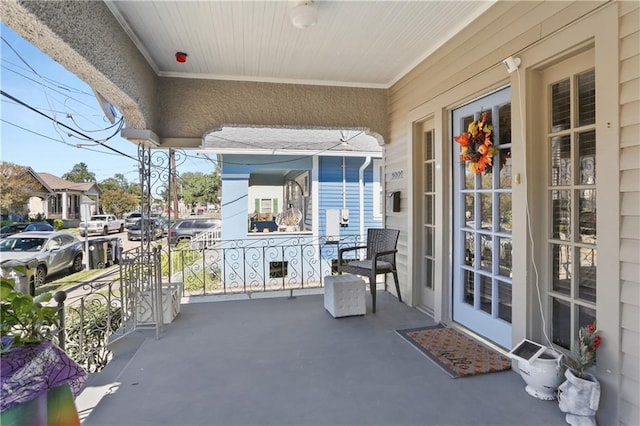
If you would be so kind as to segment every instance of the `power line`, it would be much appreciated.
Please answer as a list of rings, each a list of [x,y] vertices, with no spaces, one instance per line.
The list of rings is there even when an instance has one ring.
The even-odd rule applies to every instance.
[[[0,117],[0,121],[18,128],[20,129],[36,135],[53,141],[59,143],[72,147],[86,150],[98,153],[117,156],[121,154],[102,151],[89,148],[82,146],[78,146],[67,142],[63,140],[53,138],[49,136],[42,134],[8,121],[1,118]]]
[[[5,92],[2,90],[0,90],[0,94],[10,99],[31,110],[36,113],[45,117],[53,122],[56,122],[61,126],[81,136],[87,140],[92,141],[98,143],[104,147],[123,156],[131,159],[138,162],[138,159],[131,156],[91,137],[86,135],[85,134],[62,123],[56,121],[52,118],[22,101]],[[109,138],[105,140],[107,140],[115,136],[118,133],[116,133]]]

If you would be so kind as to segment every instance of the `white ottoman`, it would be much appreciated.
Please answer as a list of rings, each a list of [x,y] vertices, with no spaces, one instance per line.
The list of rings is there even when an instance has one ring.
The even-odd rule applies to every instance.
[[[334,318],[346,316],[359,315],[366,315],[365,288],[365,284],[364,280],[355,275],[349,274],[343,275],[337,275],[325,276],[324,281],[324,307]]]

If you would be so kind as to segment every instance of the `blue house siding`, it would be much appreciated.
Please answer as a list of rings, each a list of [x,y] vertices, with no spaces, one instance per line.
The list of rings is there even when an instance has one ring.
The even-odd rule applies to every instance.
[[[319,157],[319,222],[318,227],[320,235],[326,235],[326,209],[343,209],[343,157]],[[345,171],[344,175],[345,185],[345,191],[344,208],[349,209],[349,226],[339,228],[341,237],[360,235],[360,204],[359,169],[364,164],[365,158],[345,158]],[[382,219],[376,220],[373,216],[373,161],[367,167],[364,172],[364,231],[369,228],[382,226]]]
[[[248,191],[250,174],[254,172],[281,170],[311,170],[313,164],[311,156],[253,155],[222,155],[221,175],[222,181],[222,198],[221,213],[223,222],[221,240],[233,240],[246,239],[248,232]],[[287,206],[279,206],[279,209],[283,209]]]

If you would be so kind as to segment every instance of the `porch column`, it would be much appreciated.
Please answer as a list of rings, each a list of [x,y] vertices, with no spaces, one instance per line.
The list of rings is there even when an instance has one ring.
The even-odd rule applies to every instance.
[[[64,220],[68,219],[68,194],[66,191],[62,193],[62,204],[61,219]]]

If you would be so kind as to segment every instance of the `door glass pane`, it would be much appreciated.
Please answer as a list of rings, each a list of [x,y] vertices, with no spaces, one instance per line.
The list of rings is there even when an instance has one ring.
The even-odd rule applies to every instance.
[[[580,173],[580,184],[585,185],[591,185],[595,184],[595,150],[596,146],[595,131],[589,131],[578,134],[578,149]]]
[[[432,130],[427,132],[425,132],[424,158],[424,160],[430,160],[434,159],[434,143]]]
[[[492,202],[493,194],[489,193],[480,194],[481,210],[481,229],[492,230],[492,220],[493,206]]]
[[[499,145],[511,144],[511,105],[512,104],[508,103],[503,105],[498,108],[499,116],[498,123],[494,123],[494,144]]]
[[[571,240],[571,209],[570,190],[551,190],[551,197],[552,219],[552,238],[563,240]]]
[[[493,173],[491,172],[492,168],[491,166],[487,166],[487,170],[489,170],[489,172],[487,172],[483,173],[480,177],[480,185],[481,189],[492,189],[493,185]]]
[[[473,189],[475,188],[475,184],[476,176],[473,172],[471,172],[467,166],[463,163],[462,167],[464,168],[464,188],[462,189]]]
[[[578,191],[579,227],[579,237],[580,241],[585,243],[596,244],[597,241],[596,236],[596,197],[595,190],[583,190]]]
[[[492,272],[492,257],[493,259],[492,252],[493,252],[492,245],[492,240],[490,236],[482,235],[480,236],[481,248],[481,257],[480,268],[485,271]]]
[[[597,263],[596,248],[579,248],[579,255],[580,263],[578,273],[578,297],[583,300],[594,302],[596,301],[596,277]]]
[[[463,270],[464,282],[464,302],[472,306],[474,305],[474,298],[475,294],[474,285],[474,272],[467,270]]]
[[[570,128],[571,123],[570,106],[570,79],[567,79],[551,85],[551,132],[556,132]]]
[[[435,223],[434,222],[434,196],[430,194],[424,196],[425,202],[425,219],[426,223],[431,224]]]
[[[425,287],[429,289],[433,289],[433,260],[431,259],[426,258],[424,259],[425,263]]]
[[[434,256],[434,248],[435,244],[434,239],[434,230],[432,227],[428,226],[426,227],[425,228],[425,254],[428,256]]]
[[[511,285],[507,283],[502,282],[498,282],[498,317],[510,323],[511,323],[512,319],[512,292]]]
[[[595,70],[590,70],[576,76],[577,94],[578,92],[577,107],[578,116],[577,119],[577,126],[589,125],[595,123]]]
[[[465,207],[464,216],[465,214],[464,226],[474,229],[475,225],[474,194],[465,194]]]
[[[577,335],[579,328],[592,324],[596,321],[596,310],[583,306],[578,306],[577,319],[577,327],[575,331],[577,337]]]
[[[468,266],[473,267],[475,256],[475,245],[474,234],[470,232],[464,232],[465,244],[464,264]]]
[[[510,238],[498,238],[499,250],[499,269],[498,273],[503,276],[508,277],[512,277],[512,243]]]
[[[500,149],[498,154],[501,162],[499,177],[499,188],[503,189],[507,189],[512,187],[512,170],[511,151],[510,147],[505,149]]]
[[[551,138],[551,185],[554,186],[571,184],[571,139],[569,135],[565,135]]]
[[[551,244],[552,250],[551,254],[552,258],[551,262],[552,268],[552,290],[564,294],[569,295],[571,291],[571,284],[572,258],[571,247],[567,245]]]
[[[500,232],[512,232],[512,193],[498,193],[499,207],[499,228]]]
[[[570,305],[568,302],[554,298],[552,298],[552,308],[553,312],[552,325],[552,342],[557,345],[568,350],[571,348],[571,312]]]
[[[434,190],[434,163],[430,162],[430,163],[425,164],[425,192],[433,192]]]
[[[491,314],[492,310],[492,282],[491,278],[480,274],[480,290],[481,294],[480,303],[480,309],[485,312]]]

